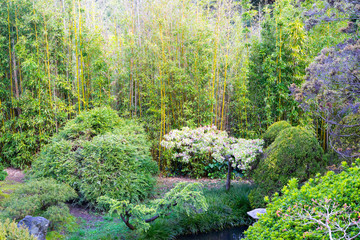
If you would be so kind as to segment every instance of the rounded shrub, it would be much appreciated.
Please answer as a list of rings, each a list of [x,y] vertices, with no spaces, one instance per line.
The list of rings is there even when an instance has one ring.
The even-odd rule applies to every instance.
[[[114,110],[104,108],[102,109],[95,109],[87,113],[82,114],[77,118],[69,122],[61,132],[55,137],[51,143],[42,149],[37,160],[33,163],[32,172],[33,177],[51,177],[63,182],[67,183],[71,186],[78,192],[80,202],[96,205],[96,199],[101,196],[107,196],[115,199],[122,200],[138,201],[144,199],[149,196],[156,182],[154,176],[158,171],[157,163],[153,161],[150,155],[150,146],[144,131],[143,127],[134,121],[121,119]]]
[[[299,189],[297,179],[291,179],[288,184],[282,190],[282,196],[276,194],[268,205],[266,214],[262,215],[258,221],[245,232],[246,239],[251,240],[274,239],[291,239],[295,240],[306,239],[330,239],[329,234],[329,229],[331,229],[332,239],[357,239],[356,234],[360,233],[360,229],[353,223],[359,224],[360,198],[360,170],[359,165],[347,168],[338,175],[331,171],[321,177],[317,175],[314,179],[310,179]],[[321,226],[320,221],[325,225]],[[326,224],[329,228],[325,227]]]
[[[326,164],[323,158],[323,151],[315,137],[306,129],[299,127],[289,127],[286,131],[282,131],[272,144],[266,149],[265,153],[253,175],[254,180],[258,187],[252,191],[249,197],[253,207],[257,207],[265,205],[263,198],[266,195],[270,195],[279,190],[292,178],[298,178],[301,183],[324,169]]]
[[[263,135],[264,143],[264,148],[267,148],[270,144],[274,142],[276,138],[282,130],[292,127],[291,126],[287,121],[280,121],[272,124]]]
[[[23,228],[18,228],[16,223],[8,219],[7,218],[4,222],[0,221],[0,239],[5,240],[34,240],[38,239],[30,235],[28,230]]]
[[[108,107],[102,107],[100,108],[95,108],[89,111],[85,111],[81,113],[74,119],[67,122],[62,131],[54,137],[54,140],[57,141],[61,139],[68,140],[90,140],[94,137],[108,132],[112,132],[113,130],[122,126],[125,124],[125,120],[121,119],[118,115],[116,111]]]
[[[72,217],[69,212],[69,208],[64,203],[77,197],[76,192],[67,184],[59,183],[53,179],[40,179],[42,180],[31,181],[17,187],[7,200],[2,204],[3,210],[0,215],[1,219],[12,218],[10,219],[20,220],[28,215],[37,216],[43,216],[52,222],[50,228],[60,230],[67,222],[72,220]]]

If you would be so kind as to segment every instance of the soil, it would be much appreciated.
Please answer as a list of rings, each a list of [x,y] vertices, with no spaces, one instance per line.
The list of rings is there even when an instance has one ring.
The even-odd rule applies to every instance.
[[[5,181],[17,183],[23,183],[25,175],[24,172],[18,169],[12,168],[6,168],[5,170],[8,174],[8,175],[5,180]]]
[[[98,215],[96,215],[92,213],[88,210],[84,208],[78,207],[73,206],[68,204],[69,210],[70,210],[70,214],[77,218],[81,218],[83,220],[87,222],[85,223],[94,222],[103,221],[103,217]]]

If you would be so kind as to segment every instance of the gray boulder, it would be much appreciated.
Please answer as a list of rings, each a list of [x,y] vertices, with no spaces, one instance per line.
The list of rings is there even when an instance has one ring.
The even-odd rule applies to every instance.
[[[26,228],[28,229],[30,234],[35,237],[39,240],[46,240],[46,236],[50,221],[43,217],[37,217],[27,216],[19,222],[17,226],[20,227]]]
[[[266,213],[266,209],[264,208],[258,208],[256,209],[255,209],[251,211],[247,212],[248,215],[252,217],[252,218],[257,220],[258,218],[259,220],[260,215],[264,214]]]

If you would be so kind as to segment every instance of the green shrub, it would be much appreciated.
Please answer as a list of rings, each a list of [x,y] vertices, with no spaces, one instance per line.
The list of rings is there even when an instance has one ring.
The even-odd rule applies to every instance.
[[[157,166],[155,162],[151,160],[147,143],[137,144],[133,142],[129,142],[122,136],[118,134],[108,134],[96,137],[93,141],[84,143],[81,155],[83,157],[81,173],[80,193],[84,195],[87,200],[94,203],[98,197],[106,195],[112,198],[118,199],[136,201],[143,199],[149,196],[156,182],[152,175],[157,174]]]
[[[297,179],[292,179],[282,190],[283,196],[275,195],[267,207],[267,213],[260,218],[259,221],[249,228],[246,234],[248,240],[277,239],[310,239],[314,240],[321,239],[330,239],[326,228],[319,225],[309,219],[304,218],[304,209],[311,209],[310,214],[316,219],[324,222],[324,219],[327,215],[327,211],[319,205],[330,206],[329,211],[332,211],[332,216],[329,217],[327,224],[336,230],[335,222],[338,222],[340,226],[344,227],[350,222],[359,220],[360,202],[360,170],[359,166],[353,166],[338,174],[331,171],[324,176],[311,179],[299,189]],[[347,229],[348,236],[353,236],[360,231],[360,229],[353,226]],[[340,239],[340,235],[343,236],[343,232],[333,232],[333,239]]]
[[[4,169],[5,169],[3,165],[0,163],[0,181],[1,181],[5,180],[8,174],[7,173]]]
[[[155,180],[153,176],[159,171],[156,162],[151,159],[150,152],[150,146],[148,142],[143,127],[134,121],[123,120],[118,117],[115,111],[107,108],[102,109],[95,109],[87,113],[80,114],[77,118],[69,122],[61,132],[53,139],[52,143],[43,148],[39,155],[38,159],[34,162],[32,169],[32,176],[37,177],[51,177],[63,182],[67,183],[75,189],[80,195],[80,201],[90,202],[94,207],[97,197],[106,196],[120,200],[125,200],[136,201],[141,200],[149,196],[155,184]]]
[[[108,107],[102,107],[100,108],[95,108],[89,111],[85,111],[81,113],[74,119],[67,122],[63,130],[56,136],[54,138],[57,142],[59,139],[70,140],[90,140],[94,137],[105,133],[110,132],[119,127],[124,125],[125,121],[119,117],[115,111]]]
[[[264,158],[260,162],[258,168],[255,170],[253,178],[258,187],[252,191],[249,197],[253,207],[259,207],[265,205],[262,194],[271,195],[275,192],[280,190],[291,178],[298,178],[300,182],[304,181],[315,175],[316,173],[324,170],[326,164],[322,157],[323,155],[323,151],[315,137],[308,131],[303,128],[297,127],[292,127],[284,131],[282,131],[272,144],[267,148],[264,154]]]
[[[43,179],[41,180],[28,182],[18,187],[2,205],[4,209],[1,213],[0,217],[3,219],[8,218],[20,220],[27,215],[38,216],[43,216],[51,221],[50,229],[58,229],[72,219],[68,207],[63,203],[77,197],[76,193],[68,184],[60,184],[53,179]]]
[[[90,240],[95,240],[102,239],[106,240],[119,239],[133,239],[162,240],[175,239],[178,235],[211,231],[223,229],[229,227],[243,225],[248,225],[251,221],[250,217],[245,213],[251,209],[249,201],[247,197],[252,187],[250,184],[234,184],[228,192],[223,188],[218,188],[204,189],[204,195],[208,204],[208,211],[196,214],[176,213],[174,212],[168,216],[164,216],[150,223],[150,228],[145,232],[139,233],[129,230],[122,221],[112,220],[106,219],[102,222],[96,222],[94,228],[89,228],[87,223],[81,230],[73,234],[68,239],[75,240],[83,239]]]
[[[270,144],[274,142],[276,138],[282,130],[292,127],[291,126],[287,121],[280,121],[272,124],[263,135],[264,143],[264,148],[267,148]]]
[[[23,228],[19,228],[17,227],[17,223],[13,222],[12,222],[8,219],[7,218],[4,222],[0,221],[0,239],[3,240],[36,240],[36,238],[30,235],[28,230]]]

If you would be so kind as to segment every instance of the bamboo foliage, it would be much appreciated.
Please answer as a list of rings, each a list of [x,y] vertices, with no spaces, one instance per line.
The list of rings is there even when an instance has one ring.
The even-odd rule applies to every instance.
[[[289,94],[288,86],[292,83],[300,84],[305,73],[306,66],[325,45],[332,46],[345,37],[334,30],[340,23],[328,23],[309,32],[305,31],[301,11],[291,0],[279,0],[271,7],[253,6],[250,0],[235,1],[229,0],[207,0],[201,1],[179,0],[116,0],[104,1],[82,0],[8,0],[0,4],[0,22],[1,38],[0,59],[6,66],[0,66],[1,127],[11,126],[15,134],[22,132],[30,134],[19,143],[19,147],[36,146],[31,150],[34,154],[42,143],[67,120],[84,110],[108,104],[116,109],[122,117],[135,118],[144,124],[153,147],[152,154],[161,167],[165,167],[163,150],[160,145],[164,135],[173,129],[212,124],[223,130],[227,130],[238,137],[258,137],[269,125],[278,120],[287,120],[298,125],[303,114]],[[319,138],[326,142],[326,127],[319,120],[318,125]],[[22,121],[25,117],[34,120],[24,125]],[[14,153],[3,158],[12,159],[18,153]],[[26,162],[30,155],[19,157]]]

